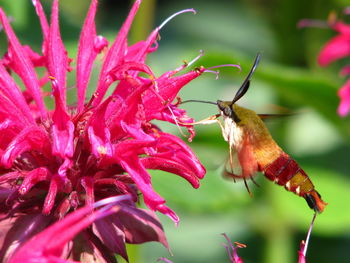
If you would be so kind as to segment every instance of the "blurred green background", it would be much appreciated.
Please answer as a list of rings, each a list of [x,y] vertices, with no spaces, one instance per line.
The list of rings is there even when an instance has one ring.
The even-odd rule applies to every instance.
[[[308,174],[325,201],[329,203],[324,213],[317,217],[307,257],[308,262],[350,262],[350,197],[349,193],[350,153],[350,117],[341,118],[335,113],[339,102],[336,92],[345,80],[339,77],[338,73],[345,60],[335,63],[327,68],[320,68],[315,61],[323,44],[335,34],[332,30],[315,28],[297,29],[296,24],[302,18],[326,19],[330,11],[336,11],[343,20],[342,11],[350,2],[346,0],[218,0],[214,1],[184,0],[171,1],[144,0],[130,36],[130,43],[145,38],[152,29],[174,12],[187,8],[194,8],[199,13],[181,15],[165,26],[161,31],[158,51],[149,56],[149,63],[158,76],[197,56],[201,48],[205,51],[205,56],[197,63],[208,67],[221,64],[234,63],[242,65],[242,73],[233,68],[221,69],[220,78],[216,81],[214,75],[207,73],[194,81],[181,92],[182,99],[230,100],[248,72],[257,52],[262,52],[262,60],[253,78],[251,88],[239,104],[262,113],[277,113],[277,105],[297,114],[291,117],[269,120],[268,125],[274,138],[283,149],[293,157]],[[234,183],[221,178],[222,167],[227,157],[228,148],[217,125],[197,127],[197,135],[191,145],[207,169],[207,174],[199,189],[192,189],[190,185],[179,177],[161,172],[152,172],[154,187],[167,200],[167,204],[177,212],[181,219],[179,227],[175,227],[169,219],[160,215],[174,256],[170,256],[166,249],[156,243],[150,243],[140,246],[129,246],[131,262],[145,263],[156,262],[158,257],[164,256],[176,263],[230,262],[222,244],[226,240],[219,234],[227,233],[231,240],[247,244],[247,248],[238,250],[244,262],[283,263],[297,262],[297,253],[300,241],[305,238],[313,213],[303,199],[270,182],[260,174],[256,179],[260,187],[249,183],[254,196],[250,197],[242,182]],[[0,5],[13,20],[13,25],[22,42],[40,50],[41,36],[37,19],[29,0],[0,0]],[[61,19],[62,35],[70,56],[74,58],[80,30],[89,2],[85,0],[61,0]],[[130,1],[101,0],[97,20],[98,33],[113,40],[130,7]],[[186,108],[191,116],[200,119],[217,113],[216,106],[201,104],[186,104]],[[177,127],[159,124],[164,130],[178,134]],[[2,54],[7,49],[3,32],[0,36]],[[72,88],[70,102],[75,101],[74,92]]]

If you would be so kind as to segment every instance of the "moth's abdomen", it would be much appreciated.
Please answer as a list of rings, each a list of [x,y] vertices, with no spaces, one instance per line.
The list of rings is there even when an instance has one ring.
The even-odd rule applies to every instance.
[[[311,208],[318,212],[322,212],[327,204],[322,200],[320,195],[315,189],[313,184],[308,176],[290,156],[283,152],[277,159],[268,165],[263,169],[263,172],[268,179],[280,185],[285,187],[285,189],[294,193],[304,198],[307,202],[310,208]]]

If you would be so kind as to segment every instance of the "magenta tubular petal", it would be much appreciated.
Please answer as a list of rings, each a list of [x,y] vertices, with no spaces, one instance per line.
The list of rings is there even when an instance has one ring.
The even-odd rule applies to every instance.
[[[90,79],[91,71],[93,63],[97,55],[100,50],[95,50],[96,33],[95,22],[95,17],[97,5],[97,0],[92,0],[90,6],[89,10],[82,29],[79,42],[77,60],[77,68],[76,72],[78,99],[78,112],[82,111],[84,107],[86,90]]]
[[[350,35],[338,35],[332,39],[324,46],[319,55],[318,59],[318,63],[322,66],[326,66],[332,62],[334,61],[350,55]]]
[[[173,160],[164,158],[154,157],[149,157],[147,158],[143,158],[142,157],[141,162],[147,170],[148,169],[162,170],[171,173],[176,174],[182,177],[190,183],[194,188],[198,188],[200,186],[199,181],[195,174],[194,174],[192,170],[189,169],[180,162],[177,162]]]
[[[129,199],[131,196],[118,196],[120,197],[108,198],[94,204],[96,208],[110,203],[109,209],[98,210],[93,212],[91,206],[86,206],[70,214],[63,219],[52,225],[33,237],[19,248],[14,255],[10,258],[9,263],[20,263],[25,262],[29,263],[46,262],[60,262],[58,260],[62,253],[65,245],[77,234],[96,220],[107,216],[119,210],[111,206],[114,205],[118,202]],[[54,259],[57,261],[50,261],[50,259]],[[61,262],[65,262],[62,259]]]
[[[23,130],[18,134],[16,136],[8,146],[6,150],[3,154],[1,160],[1,164],[5,167],[10,167],[15,159],[22,153],[28,150],[36,150],[43,153],[45,156],[50,157],[50,148],[49,139],[46,133],[40,128],[33,126],[29,126]]]
[[[147,74],[152,78],[155,79],[154,73],[152,71],[148,66],[142,63],[136,62],[125,62],[124,64],[118,65],[110,70],[110,73],[113,77],[114,75],[115,80],[119,80],[126,79],[126,76],[127,78],[129,74],[127,73],[130,71],[143,72]]]
[[[0,184],[4,184],[9,181],[13,181],[16,180],[22,176],[22,173],[21,173],[17,171],[13,172],[11,172],[2,174],[0,177]],[[1,197],[0,199],[2,201],[3,201]]]
[[[141,41],[135,44],[128,48],[128,51],[126,55],[125,59],[129,61],[136,61],[140,63],[145,63],[146,58],[148,54],[153,52],[157,50],[157,45],[154,47],[151,46],[157,43],[156,42],[159,33],[159,29],[157,28],[153,30],[149,36],[146,41]],[[135,74],[131,76],[136,76],[136,72]]]
[[[50,174],[47,168],[41,167],[34,169],[25,174],[23,181],[18,190],[18,192],[22,195],[26,194],[33,186],[39,182],[48,180]]]
[[[133,156],[129,156],[126,160],[120,160],[122,167],[127,171],[134,181],[138,188],[142,193],[144,197],[145,204],[151,209],[155,211],[158,211],[168,216],[177,224],[179,220],[177,216],[171,209],[164,205],[165,200],[153,190],[152,185],[150,180],[150,176],[140,162],[138,158]]]
[[[42,6],[40,0],[32,0],[32,2],[35,8],[37,15],[39,18],[43,34],[43,41],[42,50],[43,54],[47,55],[47,46],[50,28]]]
[[[39,86],[37,77],[33,66],[23,48],[19,42],[8,21],[6,16],[0,7],[0,19],[9,41],[9,51],[11,55],[11,67],[20,77],[28,90],[34,99],[39,109],[42,118],[46,119],[47,114],[41,94],[41,90]]]
[[[196,156],[192,151],[187,144],[185,144],[182,140],[175,136],[170,134],[165,133],[161,133],[161,135],[159,139],[160,140],[159,145],[163,141],[165,145],[169,144],[169,147],[176,149],[177,153],[174,155],[178,154],[183,162],[183,163],[187,163],[189,167],[193,170],[198,178],[202,179],[204,176],[206,171],[205,169]]]
[[[1,94],[0,95],[0,116],[2,120],[0,129],[4,132],[4,130],[9,130],[14,131],[6,134],[7,140],[9,140],[28,124],[25,119],[21,118],[22,117],[22,113],[19,109],[13,102],[11,99]],[[1,145],[3,149],[6,145]],[[5,133],[2,134],[5,135]]]
[[[145,107],[146,116],[149,118],[152,118],[153,114],[157,114],[165,108],[167,103],[169,103],[173,101],[181,89],[182,88],[191,81],[201,75],[205,69],[201,68],[200,70],[196,71],[192,71],[180,76],[170,78],[165,74],[156,80],[158,87],[159,91],[153,90],[155,89],[146,91],[143,97],[143,104]]]
[[[21,120],[24,116],[24,120],[27,122],[27,126],[29,124],[34,124],[35,122],[31,114],[30,108],[28,106],[23,96],[21,91],[17,85],[2,64],[0,62],[0,87],[1,95],[4,95],[14,103],[19,110],[20,110],[22,114],[16,116],[21,116]]]
[[[179,224],[180,219],[174,211],[164,204],[158,204],[155,210],[160,212],[167,216],[174,222],[177,227]]]
[[[142,0],[136,0],[128,16],[118,34],[114,42],[108,52],[105,59],[101,70],[97,87],[96,92],[95,91],[96,96],[93,102],[92,106],[97,106],[102,100],[108,88],[111,83],[107,78],[111,69],[115,67],[123,60],[127,46],[127,36],[130,29],[131,24],[138,10]]]
[[[121,160],[120,162],[122,166],[128,173],[134,181],[135,183],[148,201],[148,203],[145,199],[147,205],[153,210],[156,210],[157,205],[165,203],[165,200],[154,191],[151,184],[150,176],[145,169],[141,164],[137,158],[129,156],[128,160]]]
[[[105,119],[106,111],[113,97],[109,97],[106,101],[97,108],[91,116],[89,125],[88,130],[88,136],[91,147],[92,153],[98,158],[105,156],[111,157],[113,154],[113,150],[111,140],[111,135],[109,130],[106,126],[106,121]]]
[[[57,80],[57,88],[61,98],[63,108],[66,109],[66,74],[68,66],[68,62],[67,51],[66,51],[61,38],[60,33],[58,18],[58,0],[54,0],[52,8],[50,31],[48,42],[47,66],[48,68],[49,74]]]
[[[92,177],[86,176],[81,180],[81,184],[85,190],[86,196],[85,204],[92,207],[95,201],[94,198],[94,180]]]
[[[60,184],[62,183],[60,179],[57,175],[56,175],[51,176],[51,177],[49,189],[45,199],[42,213],[45,215],[49,215],[55,203],[56,196],[59,189],[58,189]]]

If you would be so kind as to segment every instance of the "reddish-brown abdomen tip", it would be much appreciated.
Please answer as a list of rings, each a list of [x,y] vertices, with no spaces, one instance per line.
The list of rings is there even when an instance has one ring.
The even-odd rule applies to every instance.
[[[322,213],[324,209],[327,204],[327,203],[322,200],[320,195],[316,190],[312,190],[312,191],[306,194],[305,195],[304,197],[308,204],[310,208],[314,209],[316,212],[321,213]]]

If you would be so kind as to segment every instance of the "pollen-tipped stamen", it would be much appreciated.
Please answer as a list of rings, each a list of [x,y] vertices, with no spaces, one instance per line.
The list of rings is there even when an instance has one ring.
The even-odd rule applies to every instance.
[[[179,67],[175,69],[172,73],[172,75],[174,75],[184,69],[192,65],[193,64],[203,56],[204,56],[204,51],[202,50],[200,50],[198,55],[193,59],[189,62],[188,62],[184,60],[184,64],[183,64]]]
[[[198,55],[193,59],[189,62],[187,63],[186,64],[187,67],[191,66],[193,64],[203,56],[204,56],[204,52],[203,50],[199,50],[199,55]]]
[[[162,22],[158,28],[160,30],[171,20],[175,17],[181,14],[191,12],[194,14],[196,14],[196,11],[192,8],[190,9],[185,9],[175,13],[174,14],[170,16]]]

